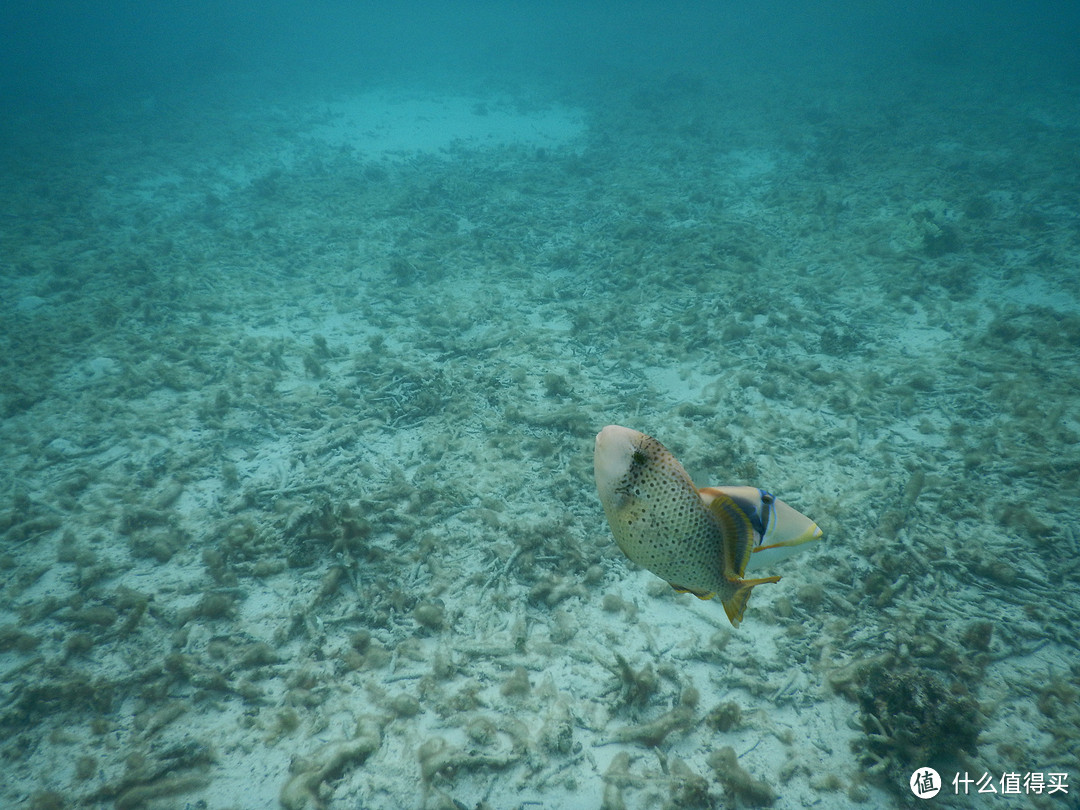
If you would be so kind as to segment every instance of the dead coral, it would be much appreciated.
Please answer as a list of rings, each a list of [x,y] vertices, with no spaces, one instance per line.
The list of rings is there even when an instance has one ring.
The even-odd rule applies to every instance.
[[[1045,686],[1038,690],[1036,703],[1039,713],[1037,720],[1039,727],[1052,738],[1044,748],[1043,755],[1046,761],[1064,770],[1077,760],[1080,750],[1080,743],[1077,739],[1076,729],[1080,723],[1080,705],[1077,700],[1080,695],[1080,666],[1074,665],[1067,674],[1052,673]]]
[[[87,798],[89,802],[101,802],[113,799],[118,809],[141,807],[152,799],[198,790],[206,785],[208,781],[202,773],[183,773],[195,769],[204,771],[215,762],[215,755],[208,745],[196,740],[189,740],[179,744],[163,746],[152,746],[149,750],[135,752],[127,757],[127,771],[120,779],[105,785]]]
[[[692,810],[696,808],[711,808],[713,804],[706,779],[694,771],[680,759],[672,758],[668,765],[668,772],[670,776],[670,795],[664,806],[665,810]]]
[[[740,726],[742,722],[742,715],[740,705],[732,701],[728,701],[718,705],[708,712],[704,719],[707,726],[716,731],[727,732]]]
[[[755,778],[739,765],[737,755],[732,747],[726,746],[709,755],[708,762],[713,769],[718,779],[728,793],[736,798],[743,805],[751,807],[763,807],[770,806],[777,800],[777,794],[768,784]]]
[[[551,705],[542,725],[539,736],[540,745],[549,753],[560,754],[570,754],[574,748],[574,740],[573,735],[574,723],[568,702],[563,698],[559,698]]]
[[[146,806],[151,800],[196,791],[206,787],[211,782],[208,778],[198,775],[183,775],[163,778],[151,783],[133,786],[117,797],[115,803],[116,810],[135,810]]]
[[[518,761],[519,757],[515,754],[493,755],[470,753],[449,744],[444,738],[436,736],[423,743],[418,750],[421,778],[425,786],[429,785],[437,778],[452,779],[455,774],[482,769],[503,769]]]
[[[295,759],[289,769],[294,774],[281,790],[279,800],[284,810],[304,810],[309,807],[319,808],[325,806],[319,795],[320,786],[327,780],[341,775],[346,769],[363,763],[382,743],[382,724],[374,718],[360,718],[354,738],[334,741],[324,745],[309,756]]]
[[[616,730],[606,742],[620,743],[637,742],[650,747],[658,747],[669,734],[677,730],[683,730],[691,727],[695,722],[694,709],[686,704],[681,704],[650,722],[629,726]]]
[[[551,608],[572,597],[587,598],[588,590],[579,582],[567,581],[553,574],[548,574],[540,581],[534,585],[529,594],[530,603],[539,603]]]
[[[528,674],[524,667],[519,666],[515,668],[509,677],[503,683],[500,689],[501,694],[508,697],[519,697],[528,694],[531,689],[531,685],[529,679]]]
[[[855,696],[859,706],[861,723],[865,736],[853,744],[870,774],[893,786],[906,784],[906,777],[917,767],[937,764],[963,753],[977,756],[978,736],[984,720],[978,704],[959,682],[949,689],[936,675],[889,657],[861,671]]]
[[[617,684],[606,692],[605,696],[617,692],[616,704],[620,707],[644,706],[659,687],[659,680],[651,664],[646,663],[640,669],[635,671],[626,660],[618,652],[614,653],[615,665],[600,661],[602,665],[614,674],[618,680]]]

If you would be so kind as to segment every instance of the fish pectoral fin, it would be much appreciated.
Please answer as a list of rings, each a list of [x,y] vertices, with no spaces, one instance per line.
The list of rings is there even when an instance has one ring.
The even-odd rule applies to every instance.
[[[718,493],[709,504],[708,508],[717,521],[722,533],[722,559],[723,569],[729,577],[734,574],[739,578],[744,574],[751,555],[754,539],[753,527],[749,518],[733,499],[722,493]]]
[[[679,593],[688,593],[693,595],[702,600],[709,600],[715,597],[715,592],[705,592],[692,589],[681,586],[674,583],[669,583],[674,590]]]
[[[728,617],[733,626],[737,627],[741,621],[752,590],[757,585],[773,583],[777,582],[781,579],[780,575],[748,580],[728,577],[728,581],[737,588],[732,595],[721,601]]]

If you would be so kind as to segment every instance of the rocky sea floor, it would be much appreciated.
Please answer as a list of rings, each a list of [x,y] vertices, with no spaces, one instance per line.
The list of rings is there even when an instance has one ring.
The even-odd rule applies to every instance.
[[[910,772],[933,763],[945,774],[1078,773],[1080,515],[1080,117],[1052,87],[910,80],[896,93],[824,77],[820,86],[723,86],[682,75],[590,91],[472,87],[452,94],[397,87],[362,103],[342,90],[313,101],[225,92],[167,106],[157,99],[101,112],[91,125],[46,134],[16,121],[0,172],[0,464],[0,805],[17,807],[668,808],[908,806]],[[676,593],[624,559],[611,539],[592,485],[592,436],[614,422],[661,438],[699,483],[763,485],[821,524],[824,540],[775,569],[783,581],[756,589],[742,626],[732,630],[719,606]],[[1078,783],[1065,795],[992,796],[995,807],[1077,807]],[[437,107],[437,132],[395,148],[393,121],[411,127]],[[940,806],[983,806],[986,796],[940,797]],[[349,116],[377,109],[365,132]]]

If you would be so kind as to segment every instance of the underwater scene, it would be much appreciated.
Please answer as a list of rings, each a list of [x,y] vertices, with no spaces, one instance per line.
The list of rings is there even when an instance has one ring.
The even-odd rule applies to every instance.
[[[777,808],[1080,808],[1080,10],[1069,2],[485,2],[49,3],[15,1],[0,10],[0,624],[0,808],[142,810],[592,810]]]

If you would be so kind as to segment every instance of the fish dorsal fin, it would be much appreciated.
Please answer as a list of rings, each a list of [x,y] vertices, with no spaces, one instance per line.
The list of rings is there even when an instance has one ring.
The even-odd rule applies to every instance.
[[[727,494],[717,493],[708,508],[716,519],[722,532],[725,576],[741,578],[744,574],[752,551],[754,537],[752,524],[745,512]]]

